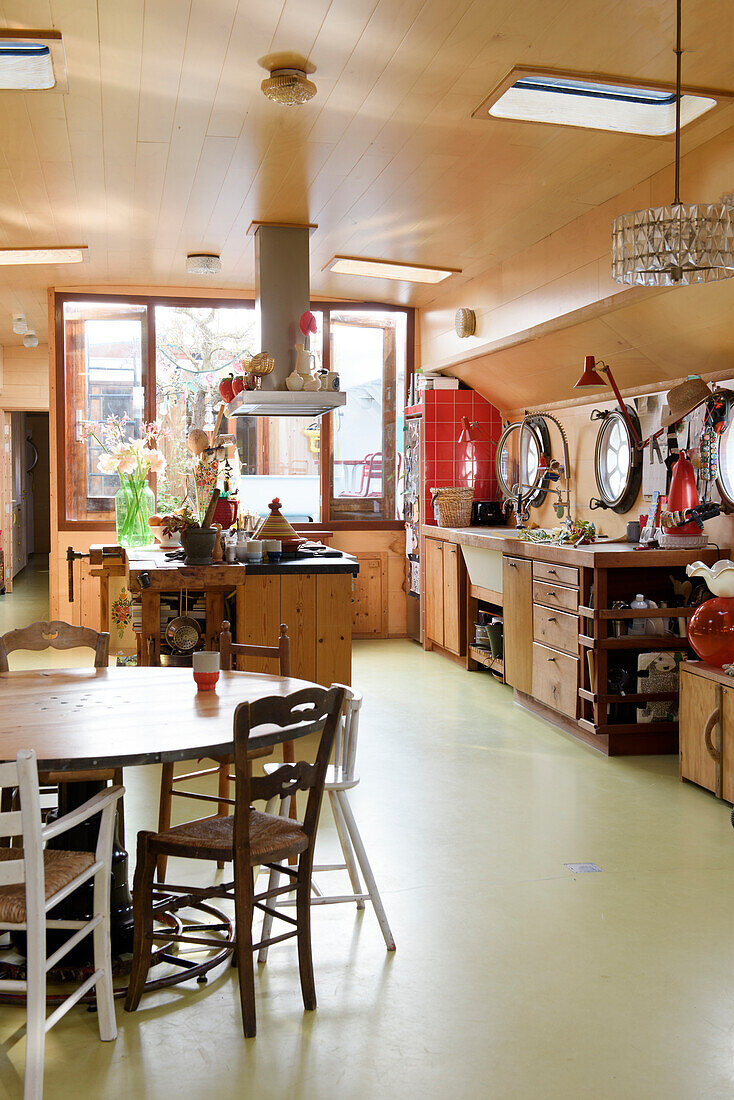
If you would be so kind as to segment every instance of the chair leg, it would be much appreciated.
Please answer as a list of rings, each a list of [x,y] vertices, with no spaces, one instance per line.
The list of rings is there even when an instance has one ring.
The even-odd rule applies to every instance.
[[[174,767],[173,763],[164,763],[162,767],[159,803],[159,811],[158,832],[166,831],[171,827],[172,790]],[[159,854],[157,862],[157,881],[162,884],[165,880],[167,864],[167,856]]]
[[[252,934],[254,884],[252,870],[249,866],[244,865],[244,861],[235,854],[234,865],[235,921],[235,933],[236,937],[235,950],[237,963],[243,1030],[246,1038],[253,1038],[256,1034],[256,1015]]]
[[[23,1100],[42,1100],[43,1087],[46,1008],[46,971],[45,930],[43,926],[43,919],[39,914],[39,919],[29,928],[27,937],[26,1046]]]
[[[356,860],[346,824],[336,791],[329,791],[328,793],[339,841],[344,857],[353,891],[357,895],[363,893]],[[357,910],[364,910],[364,899],[357,899],[356,904]]]
[[[150,833],[142,832],[138,834],[137,860],[133,886],[133,905],[134,937],[133,958],[125,1006],[126,1011],[131,1012],[137,1010],[144,987],[152,956],[153,909],[152,890],[156,861],[154,854],[150,850],[148,840]]]
[[[125,831],[124,808],[124,796],[117,801],[117,839],[121,847],[125,849]],[[113,778],[113,785],[123,785],[123,768],[114,769]]]
[[[229,778],[231,765],[225,762],[219,764],[218,779],[218,794],[220,798],[230,798]],[[227,804],[220,802],[217,807],[217,817],[226,817],[229,813],[229,808]],[[224,861],[217,861],[217,867],[220,871],[225,865]]]
[[[267,939],[270,935],[274,918],[270,914],[264,913],[261,931],[261,940]],[[280,883],[280,872],[275,869],[271,869],[268,882],[268,891],[276,889]],[[268,953],[268,946],[259,948],[258,957],[258,963],[266,964]],[[268,801],[265,808],[266,813],[273,813],[278,800],[276,797]],[[290,801],[289,797],[281,801],[280,816],[288,816],[289,810],[285,803]],[[269,899],[267,904],[272,906],[276,903],[277,899]]]
[[[115,1040],[117,1034],[112,973],[110,930],[110,866],[107,864],[95,874],[93,892],[93,914],[101,914],[103,918],[93,931],[94,969],[102,972],[96,983],[95,990],[100,1039],[104,1041]]]
[[[335,793],[344,816],[351,840],[353,844],[380,926],[385,942],[388,951],[394,951],[396,947],[372,870],[347,795],[347,791],[340,791]]]
[[[310,921],[311,909],[311,889],[312,851],[302,854],[299,860],[296,893],[297,938],[300,982],[305,1010],[314,1011],[317,1006],[312,957]]]

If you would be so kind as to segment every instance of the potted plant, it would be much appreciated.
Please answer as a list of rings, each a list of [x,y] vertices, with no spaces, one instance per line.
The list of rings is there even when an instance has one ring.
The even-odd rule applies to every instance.
[[[149,473],[162,474],[166,465],[166,458],[156,447],[160,429],[157,423],[144,424],[142,438],[127,437],[126,430],[129,418],[125,415],[121,417],[109,416],[98,434],[93,428],[86,431],[87,437],[95,439],[103,451],[98,460],[98,469],[105,474],[119,474],[120,486],[115,496],[115,516],[118,543],[124,547],[144,546],[151,543],[149,520],[155,509],[154,496],[148,484]]]

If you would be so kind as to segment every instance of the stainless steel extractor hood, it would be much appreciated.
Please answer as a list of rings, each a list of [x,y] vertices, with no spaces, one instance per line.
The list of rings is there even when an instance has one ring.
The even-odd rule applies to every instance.
[[[299,326],[300,317],[310,308],[309,244],[311,226],[253,223],[255,234],[256,306],[260,315],[261,349],[275,359],[275,367],[271,374],[263,377],[261,390],[244,392],[228,405],[228,416],[301,416],[318,417],[346,403],[346,394],[329,391],[287,391],[285,381],[295,368],[295,346],[304,342]]]

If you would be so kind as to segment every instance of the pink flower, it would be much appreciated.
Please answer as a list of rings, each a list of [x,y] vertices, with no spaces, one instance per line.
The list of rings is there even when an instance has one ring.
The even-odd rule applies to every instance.
[[[137,464],[137,460],[135,455],[131,450],[124,448],[119,451],[116,456],[116,462],[117,468],[120,474],[131,474],[136,470]]]
[[[166,460],[164,456],[160,451],[154,450],[149,453],[148,457],[149,467],[152,472],[158,475],[163,473],[166,467]]]
[[[111,474],[117,472],[117,463],[115,458],[112,454],[104,453],[98,458],[98,469],[105,474]]]

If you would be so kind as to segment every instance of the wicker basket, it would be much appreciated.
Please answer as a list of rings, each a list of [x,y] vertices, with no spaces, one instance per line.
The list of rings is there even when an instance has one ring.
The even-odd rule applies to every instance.
[[[470,527],[472,500],[473,502],[473,488],[459,487],[431,488],[431,501],[438,526],[450,528]]]

